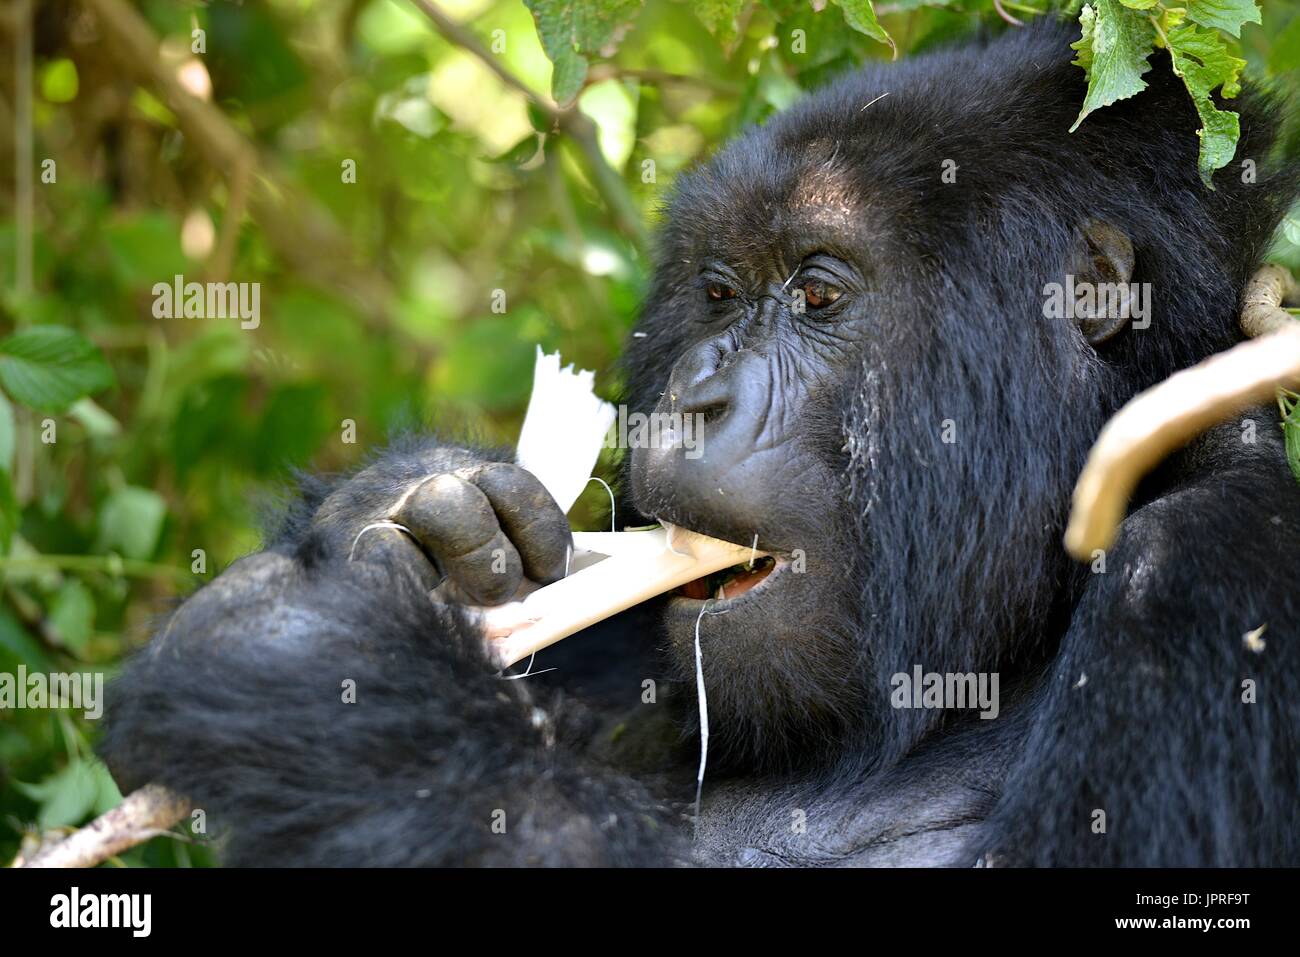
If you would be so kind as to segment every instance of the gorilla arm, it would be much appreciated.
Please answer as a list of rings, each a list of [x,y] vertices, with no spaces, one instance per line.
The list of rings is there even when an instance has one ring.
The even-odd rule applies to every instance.
[[[107,731],[101,750],[125,792],[151,781],[190,798],[216,830],[229,831],[228,863],[285,865],[646,864],[674,862],[686,856],[663,812],[637,783],[594,764],[559,740],[554,719],[532,701],[525,682],[498,680],[486,657],[480,627],[466,608],[430,602],[420,549],[380,535],[360,560],[350,560],[358,532],[383,516],[398,492],[443,471],[481,467],[504,487],[518,478],[478,454],[426,445],[396,450],[333,491],[267,550],[241,560],[183,604],[110,688]],[[549,532],[531,535],[509,528],[512,547],[534,571],[554,557],[538,544]],[[443,545],[460,529],[441,509]],[[498,585],[476,585],[472,568],[457,583],[469,591]]]
[[[1010,774],[985,845],[997,864],[1059,866],[1258,866],[1296,859],[1300,844],[1294,823],[1300,775],[1281,730],[1300,723],[1296,632],[1300,603],[1285,571],[1300,564],[1300,520],[1293,506],[1297,491],[1285,465],[1278,431],[1260,428],[1256,444],[1243,443],[1237,422],[1213,428],[1153,476],[1168,491],[1139,507],[1124,521],[1114,545],[1093,569],[1050,674],[1041,686],[1027,742]],[[1261,409],[1254,417],[1264,422],[1271,413]]]

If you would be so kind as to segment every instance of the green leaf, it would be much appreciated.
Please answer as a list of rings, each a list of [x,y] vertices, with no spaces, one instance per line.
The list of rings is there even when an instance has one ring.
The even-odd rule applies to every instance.
[[[21,519],[21,510],[17,501],[9,471],[0,471],[0,554],[7,554],[14,535],[18,529]]]
[[[640,10],[642,0],[524,0],[533,16],[544,51],[554,66],[552,78],[552,95],[562,107],[572,102],[581,90],[587,74],[589,55],[610,55],[631,26]]]
[[[1145,15],[1124,7],[1116,0],[1100,0],[1094,5],[1086,5],[1080,15],[1081,39],[1070,46],[1080,54],[1074,63],[1084,69],[1088,79],[1088,88],[1080,113],[1071,129],[1072,133],[1092,111],[1140,93],[1147,86],[1142,77],[1151,67],[1147,61],[1155,40],[1155,30]]]
[[[13,465],[16,445],[16,428],[14,411],[12,405],[4,395],[0,393],[0,472],[11,473]]]
[[[1167,33],[1176,73],[1183,78],[1194,99],[1199,96],[1208,96],[1212,90],[1222,84],[1222,95],[1227,98],[1235,97],[1240,91],[1240,74],[1245,65],[1245,60],[1229,55],[1224,39],[1213,31],[1203,30],[1190,24],[1183,24]]]
[[[769,68],[765,67],[759,74],[757,91],[760,98],[778,111],[787,109],[804,93],[799,85],[774,64]]]
[[[746,4],[746,0],[702,0],[692,5],[695,13],[711,34],[715,36],[724,48],[730,48],[738,36],[738,18]]]
[[[1286,218],[1281,225],[1281,232],[1292,245],[1300,246],[1300,219],[1294,218]]]
[[[1145,10],[1149,9],[1157,4],[1160,0],[1120,0],[1121,4],[1126,7],[1135,10]]]
[[[1282,426],[1284,434],[1286,457],[1294,478],[1300,483],[1300,402],[1282,393],[1281,398],[1283,413]]]
[[[112,371],[97,347],[74,330],[57,326],[37,326],[13,334],[0,342],[0,383],[14,400],[43,411],[60,412],[84,396],[109,387],[114,381]]]
[[[586,58],[571,50],[561,50],[555,58],[552,79],[552,96],[562,106],[571,104],[581,92],[586,79],[589,64]]]
[[[15,788],[40,805],[37,818],[40,828],[44,830],[75,825],[85,819],[93,809],[99,796],[100,782],[90,762],[74,759],[66,767],[43,780],[40,784],[32,785],[14,781]]]
[[[48,613],[49,620],[67,648],[75,652],[82,650],[89,641],[92,633],[95,610],[94,600],[88,588],[78,579],[70,579],[59,589],[50,605]]]
[[[107,766],[102,761],[94,760],[91,765],[97,784],[95,801],[92,810],[93,814],[97,816],[105,813],[121,804],[123,797]]]
[[[1240,37],[1241,27],[1246,22],[1261,23],[1260,9],[1253,0],[1191,0],[1187,4],[1187,18],[1206,27],[1223,30],[1235,37]]]
[[[0,664],[9,659],[27,666],[30,671],[48,672],[51,667],[50,657],[42,647],[7,609],[0,608]]]
[[[889,46],[896,55],[897,49],[893,40],[879,23],[871,0],[834,0],[835,4],[840,7],[846,23],[853,29]]]
[[[527,113],[530,124],[535,131],[542,134],[548,134],[553,131],[555,124],[550,115],[544,112],[534,101],[530,100],[527,104]]]
[[[67,414],[82,426],[91,437],[98,438],[110,438],[121,434],[122,428],[117,419],[89,398],[82,398],[72,405]]]
[[[178,274],[184,274],[192,263],[180,246],[180,224],[176,217],[163,212],[143,211],[114,219],[103,226],[100,244],[117,282],[128,288],[150,289],[159,280],[168,281]]]
[[[99,533],[97,551],[116,551],[129,558],[143,560],[151,557],[157,545],[167,508],[161,496],[151,490],[133,486],[123,486],[110,493],[101,506],[99,517]]]
[[[73,60],[61,58],[49,62],[41,72],[40,85],[43,98],[51,103],[67,103],[75,99],[78,92],[79,83],[77,70]]]
[[[425,73],[409,77],[398,88],[384,93],[377,99],[374,109],[374,119],[376,123],[385,122],[395,123],[410,133],[423,139],[429,139],[446,126],[446,117],[440,112],[429,98],[430,74]]]
[[[1227,165],[1234,156],[1240,133],[1238,113],[1218,110],[1211,98],[1211,92],[1220,87],[1223,98],[1235,97],[1240,90],[1240,75],[1246,61],[1229,55],[1223,39],[1216,31],[1206,30],[1192,24],[1184,24],[1166,33],[1174,72],[1183,79],[1203,125],[1197,134],[1201,141],[1198,168],[1202,181],[1211,189],[1213,172]]]
[[[1224,167],[1233,159],[1240,134],[1239,116],[1236,112],[1216,110],[1209,99],[1197,100],[1197,108],[1204,126],[1197,133],[1201,141],[1198,170],[1202,180],[1207,187],[1213,188],[1212,176],[1215,171]]]
[[[1294,423],[1289,423],[1284,426],[1286,455],[1290,469],[1296,481],[1300,483],[1300,424]]]
[[[252,441],[252,452],[255,465],[262,474],[275,474],[289,467],[306,465],[312,455],[333,429],[327,390],[320,382],[282,385],[273,392],[261,410],[257,431]]]
[[[491,162],[516,168],[523,167],[536,157],[541,148],[542,138],[536,131],[530,131],[525,137],[500,156],[493,158]]]

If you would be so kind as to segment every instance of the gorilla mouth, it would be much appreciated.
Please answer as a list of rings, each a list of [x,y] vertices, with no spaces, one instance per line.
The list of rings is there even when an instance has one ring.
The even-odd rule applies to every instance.
[[[696,600],[713,598],[721,600],[733,600],[760,586],[778,565],[775,558],[765,555],[751,563],[747,562],[738,564],[680,586],[673,594]]]

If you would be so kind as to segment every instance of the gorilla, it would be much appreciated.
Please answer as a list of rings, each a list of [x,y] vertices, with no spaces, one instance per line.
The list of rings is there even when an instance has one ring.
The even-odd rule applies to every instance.
[[[1163,52],[1154,56],[1144,92],[1094,113],[1071,134],[1086,88],[1064,25],[1043,25],[843,76],[731,143],[676,186],[659,233],[653,284],[622,361],[628,410],[702,416],[702,453],[639,447],[626,456],[617,517],[626,527],[661,521],[757,548],[771,557],[642,605],[541,654],[554,671],[510,681],[488,662],[478,609],[564,575],[571,531],[560,509],[511,452],[422,436],[401,438],[349,478],[306,478],[257,553],[241,559],[182,603],[113,684],[102,752],[124,790],[157,781],[205,809],[229,865],[746,865],[1143,866],[1300,864],[1300,593],[1285,575],[1300,567],[1300,490],[1289,473],[1275,410],[1261,408],[1206,432],[1143,480],[1113,546],[1090,563],[1072,563],[1061,544],[1073,483],[1104,421],[1137,392],[1237,341],[1241,292],[1300,185],[1297,170],[1270,161],[1280,107],[1265,91],[1247,89],[1233,103],[1243,129],[1236,157],[1258,164],[1255,178],[1230,165],[1206,188],[1197,175],[1197,113]],[[997,707],[924,706],[901,683],[919,674],[996,679]],[[1146,292],[1141,317],[1109,300],[1062,315],[1047,307],[1050,289],[1067,282]],[[710,743],[698,806],[697,640]]]

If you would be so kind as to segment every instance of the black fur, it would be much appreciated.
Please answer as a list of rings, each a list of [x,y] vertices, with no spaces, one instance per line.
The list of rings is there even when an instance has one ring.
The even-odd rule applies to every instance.
[[[124,791],[153,780],[194,798],[215,833],[229,834],[228,862],[272,865],[599,864],[666,863],[685,855],[660,809],[639,786],[581,761],[559,738],[566,715],[534,705],[525,682],[500,682],[487,668],[471,624],[451,606],[435,606],[413,577],[354,561],[300,514],[289,514],[270,550],[239,561],[188,600],[112,687],[107,732],[102,746]],[[448,452],[427,441],[389,454],[378,468],[345,488],[360,499]],[[505,811],[505,835],[491,831],[497,810]],[[355,687],[355,703],[344,703],[346,688]]]
[[[773,214],[812,173],[848,193],[867,247],[840,251],[872,276],[872,331],[836,371],[836,390],[801,407],[801,454],[817,466],[807,487],[787,489],[793,538],[823,545],[807,601],[750,627],[742,615],[712,623],[705,667],[718,765],[729,776],[706,805],[694,859],[726,863],[1300,864],[1300,600],[1287,575],[1300,565],[1300,491],[1288,473],[1273,410],[1251,411],[1259,440],[1246,444],[1238,421],[1213,430],[1146,480],[1101,575],[1068,560],[1059,544],[1074,480],[1103,421],[1138,391],[1236,341],[1241,291],[1298,187],[1295,171],[1268,167],[1275,106],[1249,89],[1229,105],[1242,115],[1239,155],[1261,166],[1250,185],[1230,165],[1207,191],[1196,176],[1196,113],[1162,56],[1153,57],[1147,92],[1094,113],[1070,135],[1085,85],[1062,28],[1048,26],[846,77],[730,145],[709,166],[686,177],[668,211],[654,287],[625,359],[630,408],[652,410],[680,356],[702,340],[696,261],[710,248],[759,263],[780,238]],[[351,482],[311,492],[263,556],[245,560],[189,601],[113,687],[104,752],[125,788],[153,779],[190,795],[232,833],[228,859],[237,863],[670,863],[692,857],[684,835],[657,800],[691,798],[693,676],[683,640],[668,627],[669,674],[683,680],[678,731],[620,732],[565,694],[491,677],[461,616],[432,608],[412,578],[345,559],[359,517],[429,471],[503,456],[414,445],[397,450]],[[1043,283],[1059,279],[1083,224],[1097,217],[1123,228],[1137,251],[1134,281],[1153,285],[1152,325],[1092,349],[1072,324],[1042,318]],[[936,672],[999,671],[1005,718],[985,724],[933,711],[888,708],[890,676],[919,664]],[[622,506],[709,531],[709,503],[674,501],[671,488],[649,488]],[[625,708],[635,713],[643,664],[623,673]],[[807,841],[790,837],[791,809],[807,811]],[[1242,634],[1266,623],[1264,652],[1246,649]],[[623,619],[634,647],[651,642],[636,616]],[[595,641],[581,635],[560,646],[559,661]],[[340,704],[341,681],[356,679],[358,704]],[[507,836],[490,832],[494,809],[507,811]],[[956,185],[939,178],[943,158],[958,164]],[[942,443],[939,423],[951,418],[961,439]],[[1242,703],[1242,680],[1255,682],[1257,702]],[[1093,833],[1094,811],[1106,812],[1106,833]],[[611,764],[659,771],[621,776]]]

